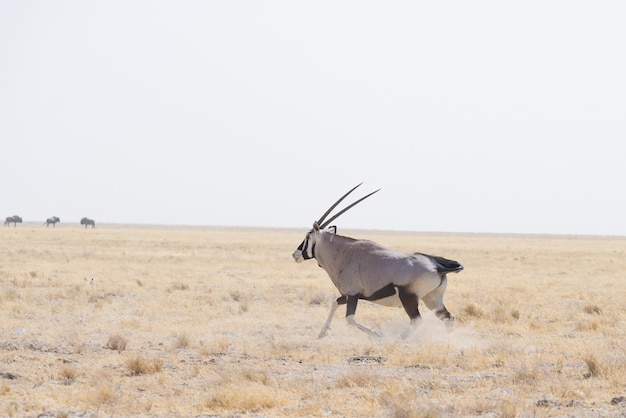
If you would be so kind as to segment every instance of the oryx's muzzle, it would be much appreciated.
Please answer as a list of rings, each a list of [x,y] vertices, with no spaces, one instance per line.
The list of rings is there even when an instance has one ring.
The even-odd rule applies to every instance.
[[[314,258],[313,250],[313,246],[309,246],[309,242],[310,240],[308,236],[298,247],[293,253],[292,256],[296,262],[300,263],[304,261],[309,259]]]
[[[300,263],[304,261],[304,258],[301,250],[300,249],[296,249],[293,253],[292,256],[297,263]]]

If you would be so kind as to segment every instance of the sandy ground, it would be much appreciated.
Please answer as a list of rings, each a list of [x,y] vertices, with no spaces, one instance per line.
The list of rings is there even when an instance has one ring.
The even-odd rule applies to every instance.
[[[94,230],[61,223],[55,228],[28,223],[0,230],[0,416],[88,417],[105,416],[357,416],[398,417],[515,416],[626,417],[626,294],[626,237],[600,237],[406,233],[373,231],[338,231],[357,238],[371,239],[397,250],[437,254],[462,262],[466,270],[450,277],[445,303],[458,319],[451,333],[423,307],[424,325],[408,338],[400,338],[409,323],[403,310],[361,302],[356,319],[383,332],[383,338],[371,337],[346,323],[340,308],[327,338],[316,339],[332,300],[338,295],[324,271],[313,261],[296,265],[290,257],[307,230],[99,225]]]

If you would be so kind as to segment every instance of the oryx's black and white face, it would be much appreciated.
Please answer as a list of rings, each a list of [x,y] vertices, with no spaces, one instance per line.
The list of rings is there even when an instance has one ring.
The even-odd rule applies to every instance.
[[[302,242],[293,253],[292,255],[295,261],[299,263],[309,259],[315,258],[315,246],[317,241],[320,234],[320,228],[317,222],[314,222],[313,228],[306,234],[305,238]],[[330,226],[323,231],[329,233],[336,234],[336,226]]]

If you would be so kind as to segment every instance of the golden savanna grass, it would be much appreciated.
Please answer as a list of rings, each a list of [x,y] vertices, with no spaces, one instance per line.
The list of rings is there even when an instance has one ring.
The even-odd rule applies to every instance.
[[[445,303],[458,319],[451,333],[423,307],[423,326],[407,339],[400,338],[409,322],[403,310],[360,302],[356,318],[383,331],[384,338],[373,338],[346,324],[340,308],[327,338],[316,339],[337,290],[314,261],[296,265],[290,255],[307,231],[224,228],[152,227],[101,225],[92,230],[64,224],[53,229],[26,223],[0,232],[0,416],[261,416],[375,416],[379,417],[532,416],[626,416],[626,402],[610,401],[626,394],[626,284],[626,238],[504,235],[407,233],[351,230],[347,235],[374,240],[397,250],[432,253],[461,261],[466,270],[450,277]]]

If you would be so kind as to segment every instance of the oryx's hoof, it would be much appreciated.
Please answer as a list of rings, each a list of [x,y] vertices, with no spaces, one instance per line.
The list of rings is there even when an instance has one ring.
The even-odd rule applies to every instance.
[[[444,320],[444,324],[447,332],[451,332],[453,329],[455,317],[452,314],[451,317],[448,319]]]

